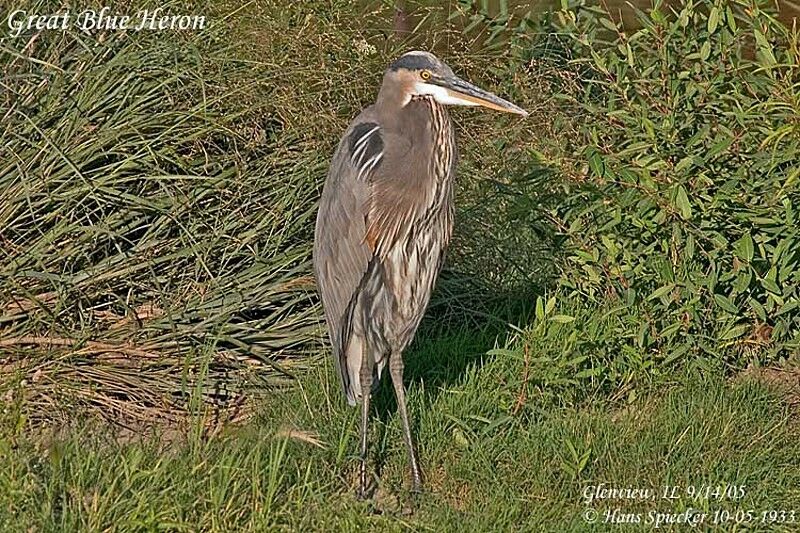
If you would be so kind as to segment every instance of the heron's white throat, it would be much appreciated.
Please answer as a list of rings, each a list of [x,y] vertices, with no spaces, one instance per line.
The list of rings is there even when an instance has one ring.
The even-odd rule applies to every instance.
[[[479,104],[473,101],[461,98],[451,91],[441,86],[417,81],[414,85],[414,93],[410,96],[431,96],[438,104],[444,105],[478,106]]]

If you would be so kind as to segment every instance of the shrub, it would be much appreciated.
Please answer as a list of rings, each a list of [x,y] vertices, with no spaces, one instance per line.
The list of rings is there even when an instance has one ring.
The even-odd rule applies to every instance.
[[[600,385],[635,394],[636,383],[657,375],[668,376],[680,362],[716,371],[724,367],[778,362],[795,354],[800,340],[798,298],[800,243],[796,221],[800,192],[800,36],[753,3],[711,0],[685,3],[675,11],[656,1],[649,11],[635,11],[637,23],[627,30],[604,9],[573,1],[552,15],[549,31],[531,35],[534,44],[524,51],[523,58],[546,74],[561,103],[553,121],[564,125],[563,135],[540,139],[536,147],[542,162],[564,189],[563,201],[549,216],[562,236],[565,256],[554,292],[537,302],[536,318],[507,349],[494,352],[524,361],[524,385],[559,391],[562,399],[576,398]]]
[[[607,339],[619,352],[634,347],[643,357],[663,364],[686,359],[690,354],[712,356],[742,366],[752,359],[771,362],[795,352],[800,341],[798,299],[800,244],[796,221],[800,189],[800,39],[796,28],[791,30],[753,3],[733,1],[686,2],[678,12],[657,1],[648,12],[637,11],[638,30],[627,32],[603,10],[579,5],[558,12],[555,25],[568,35],[572,69],[583,77],[580,89],[564,95],[578,117],[578,135],[550,163],[568,177],[570,194],[558,214],[571,251],[559,281],[566,295],[607,308],[616,306],[625,317],[633,307],[639,317],[620,337]]]

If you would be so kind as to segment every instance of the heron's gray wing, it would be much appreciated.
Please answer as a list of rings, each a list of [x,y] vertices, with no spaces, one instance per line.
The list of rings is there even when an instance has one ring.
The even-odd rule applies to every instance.
[[[366,120],[356,120],[346,132],[334,155],[322,195],[316,224],[314,250],[314,266],[319,292],[321,296],[332,345],[334,358],[349,400],[353,396],[345,358],[351,325],[347,313],[357,295],[358,289],[373,256],[373,251],[365,238],[370,197],[370,179],[380,164],[384,149],[379,124]]]

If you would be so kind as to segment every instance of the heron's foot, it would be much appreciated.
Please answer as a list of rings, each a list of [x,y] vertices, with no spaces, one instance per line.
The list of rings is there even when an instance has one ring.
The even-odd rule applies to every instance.
[[[418,479],[414,481],[412,478],[412,482],[400,512],[403,515],[407,516],[414,515],[417,509],[425,500],[425,493],[422,481]]]
[[[357,488],[355,496],[358,501],[365,501],[369,500],[374,499],[375,494],[378,487],[379,486],[375,483],[371,484],[368,484],[362,487],[360,483],[358,488]]]
[[[360,501],[371,499],[373,497],[377,487],[377,482],[367,473],[366,469],[362,469],[359,474],[358,487],[356,491],[356,498]]]

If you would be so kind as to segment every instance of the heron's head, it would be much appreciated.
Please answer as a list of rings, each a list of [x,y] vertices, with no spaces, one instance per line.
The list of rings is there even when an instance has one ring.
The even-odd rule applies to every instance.
[[[389,66],[384,77],[384,87],[389,86],[401,96],[404,105],[414,97],[430,97],[441,105],[481,106],[499,111],[528,116],[527,112],[521,108],[456,76],[451,68],[431,53],[419,51],[412,51],[403,55]]]

